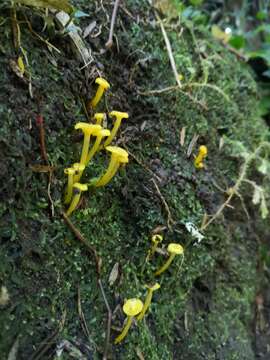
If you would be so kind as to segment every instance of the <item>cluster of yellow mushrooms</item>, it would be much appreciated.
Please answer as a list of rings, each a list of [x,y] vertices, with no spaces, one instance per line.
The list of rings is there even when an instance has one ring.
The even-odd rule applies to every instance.
[[[66,216],[70,216],[77,207],[82,193],[88,190],[88,185],[80,182],[83,172],[90,163],[96,153],[104,148],[111,156],[109,165],[105,173],[91,183],[91,186],[99,187],[104,186],[112,179],[121,165],[128,163],[128,153],[123,149],[119,147],[110,145],[116,136],[121,124],[122,120],[128,118],[128,112],[112,111],[109,115],[114,121],[113,127],[111,130],[103,128],[102,124],[106,116],[106,113],[95,113],[93,119],[96,123],[92,124],[83,122],[78,122],[75,126],[75,130],[81,130],[84,136],[80,162],[78,163],[74,163],[72,167],[67,168],[63,171],[68,175],[68,182],[64,203],[69,206],[66,212]],[[103,94],[110,86],[106,80],[102,78],[97,78],[95,82],[99,85],[98,89],[95,96],[90,103],[91,108],[95,109]],[[91,147],[91,141],[93,137],[94,139]]]
[[[136,298],[128,299],[125,303],[123,307],[123,311],[127,316],[127,320],[125,325],[122,331],[115,340],[115,344],[120,343],[125,337],[132,323],[133,318],[136,317],[137,321],[142,320],[146,313],[151,303],[153,292],[159,289],[161,284],[156,283],[152,286],[148,286],[148,292],[144,304],[140,299]],[[159,276],[168,269],[174,258],[178,255],[184,255],[184,251],[183,247],[179,244],[175,243],[170,243],[167,248],[169,256],[166,262],[155,272],[154,276]],[[157,250],[159,244],[162,242],[163,238],[161,234],[157,234],[152,236],[152,245],[149,251],[147,256],[146,261],[149,261]]]
[[[68,177],[64,203],[69,206],[66,211],[66,215],[70,216],[77,207],[82,193],[88,190],[88,185],[80,182],[85,169],[91,162],[95,154],[99,151],[104,149],[111,154],[110,162],[106,172],[92,182],[91,185],[97,187],[105,186],[113,177],[121,165],[128,163],[128,153],[123,149],[119,147],[110,145],[116,136],[120,127],[122,120],[128,118],[128,113],[116,111],[112,111],[108,115],[114,119],[114,124],[111,130],[103,128],[102,125],[106,115],[105,113],[95,113],[93,118],[94,124],[80,122],[75,125],[75,129],[83,132],[84,137],[80,161],[72,166],[63,170]],[[139,321],[143,319],[151,303],[153,292],[161,288],[158,282],[152,286],[148,286],[148,292],[144,303],[139,299],[135,298],[129,299],[123,304],[123,312],[127,315],[127,319],[121,333],[115,340],[115,344],[120,343],[125,337],[132,324],[134,316]],[[178,255],[184,255],[184,249],[180,244],[174,243],[170,243],[167,248],[169,256],[167,260],[153,275],[159,276],[168,269],[174,258]],[[89,102],[88,107],[94,110],[102,97],[104,92],[111,86],[104,78],[97,78],[95,83],[99,85],[95,97]],[[207,149],[204,145],[200,146],[198,155],[194,158],[194,166],[200,170],[204,167],[203,161],[207,155]],[[146,262],[150,260],[157,250],[159,245],[163,239],[162,235],[157,234],[152,236],[152,245],[146,258]],[[91,146],[92,136],[94,139]]]

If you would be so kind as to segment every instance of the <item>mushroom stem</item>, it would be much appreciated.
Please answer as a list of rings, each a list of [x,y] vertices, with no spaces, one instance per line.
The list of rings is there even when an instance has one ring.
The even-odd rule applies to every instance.
[[[110,181],[117,171],[120,165],[120,164],[117,160],[116,155],[115,157],[113,153],[107,170],[103,176],[99,179],[95,185],[97,187],[104,186]]]
[[[66,174],[68,174],[68,182],[67,187],[66,194],[64,202],[66,204],[70,203],[72,196],[73,179],[75,170],[72,174],[72,172],[67,172],[65,171]]]
[[[96,106],[100,100],[103,95],[104,92],[104,88],[99,85],[99,86],[94,98],[91,101],[91,105],[93,108],[96,107]]]
[[[78,183],[80,180],[82,175],[85,168],[85,165],[79,163],[75,163],[73,166],[73,167],[75,170],[75,174],[73,178],[73,184]]]
[[[92,148],[89,152],[87,156],[86,163],[87,164],[89,163],[95,154],[98,150],[103,137],[105,136],[109,136],[110,135],[110,131],[106,129],[102,129],[96,136],[96,139],[94,144]]]
[[[153,292],[153,290],[151,289],[149,289],[148,293],[145,300],[142,311],[141,312],[137,317],[138,322],[139,321],[142,320],[146,312],[149,307],[152,300]]]
[[[105,79],[101,78],[96,78],[95,83],[99,85],[99,86],[96,93],[94,97],[90,102],[88,105],[89,108],[89,104],[92,108],[95,108],[99,102],[105,90],[109,89],[110,85]]]
[[[85,165],[86,164],[87,156],[89,148],[90,140],[90,134],[86,134],[84,135],[84,139],[83,146],[81,156],[80,163]]]
[[[66,213],[66,216],[70,216],[72,213],[77,207],[80,200],[81,195],[82,191],[86,191],[87,189],[87,185],[78,183],[75,183],[73,186],[74,192],[74,196]]]
[[[146,259],[146,261],[149,261],[155,253],[160,242],[162,242],[163,238],[162,235],[160,235],[156,234],[158,235],[153,235],[151,241],[152,239],[152,245],[149,251],[148,252]]]
[[[79,202],[81,196],[81,192],[80,192],[76,194],[75,194],[69,207],[69,208],[66,213],[66,216],[70,216],[72,213],[76,208]]]
[[[122,331],[115,340],[115,344],[117,344],[121,342],[126,336],[132,324],[132,322],[133,316],[128,316],[127,319],[126,323]]]
[[[176,254],[172,253],[171,253],[168,259],[160,269],[155,272],[155,276],[157,276],[161,274],[162,273],[167,270],[168,266],[169,267],[173,260]]]
[[[103,147],[105,147],[109,145],[115,137],[117,133],[123,119],[127,119],[129,117],[128,113],[116,111],[112,111],[110,114],[111,117],[116,117],[113,128],[109,137],[108,137],[103,145]]]
[[[112,131],[111,129],[111,133],[110,136],[105,140],[107,141],[105,141],[103,146],[105,147],[109,145],[115,137],[121,124],[122,119],[118,118],[117,118],[115,122]]]

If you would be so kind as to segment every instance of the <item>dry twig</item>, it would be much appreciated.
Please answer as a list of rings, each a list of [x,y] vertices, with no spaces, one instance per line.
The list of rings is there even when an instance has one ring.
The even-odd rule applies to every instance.
[[[215,214],[211,216],[211,217],[208,221],[204,221],[201,227],[201,230],[205,230],[208,226],[220,216],[226,207],[230,207],[230,203],[232,199],[235,195],[241,198],[239,191],[240,188],[243,182],[247,180],[245,178],[249,167],[252,161],[256,158],[263,148],[269,148],[270,150],[270,143],[266,142],[262,142],[255,151],[248,156],[243,165],[240,171],[239,177],[238,178],[234,186],[229,189],[229,195],[225,202],[221,205]]]
[[[176,82],[179,88],[183,87],[182,86],[176,66],[170,42],[167,34],[162,21],[156,12],[156,16],[159,22],[161,28],[162,34],[164,38],[168,54],[171,66],[172,69],[175,77]]]
[[[162,202],[164,206],[167,213],[167,225],[170,231],[172,231],[172,225],[176,224],[175,223],[174,218],[173,220],[172,215],[169,207],[163,195],[162,195],[160,190],[157,184],[154,179],[151,179]]]
[[[113,43],[114,28],[117,14],[117,11],[119,6],[120,0],[115,0],[112,16],[111,20],[109,36],[108,40],[105,45],[106,48],[108,49],[112,47]]]
[[[112,312],[107,299],[106,296],[102,283],[101,278],[101,259],[98,255],[96,249],[91,245],[88,242],[81,233],[74,225],[64,212],[63,211],[62,215],[66,223],[79,241],[84,245],[85,245],[87,249],[89,254],[94,257],[95,262],[96,266],[97,279],[100,290],[107,310],[107,327],[106,336],[103,355],[103,360],[107,360],[108,356],[108,352],[110,339],[111,326],[112,316]]]

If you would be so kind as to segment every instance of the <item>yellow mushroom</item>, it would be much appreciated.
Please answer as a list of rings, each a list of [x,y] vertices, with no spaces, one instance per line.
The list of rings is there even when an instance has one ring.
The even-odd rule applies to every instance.
[[[105,149],[110,152],[111,152],[111,159],[107,170],[104,175],[100,177],[94,185],[97,187],[104,186],[110,181],[117,171],[120,165],[126,163],[128,163],[128,153],[123,149],[119,147],[113,146],[109,146]]]
[[[104,113],[96,113],[94,116],[95,121],[96,119],[96,124],[98,125],[102,125],[103,120],[104,121],[106,114]]]
[[[174,243],[170,243],[167,249],[170,255],[168,259],[165,263],[159,270],[155,272],[156,277],[157,276],[164,272],[169,267],[173,260],[176,255],[179,255],[184,253],[184,249],[183,248],[180,244]]]
[[[155,253],[159,243],[161,243],[163,240],[163,236],[158,234],[154,234],[156,235],[153,235],[151,239],[152,245],[152,246],[148,253],[146,260],[148,261],[154,254]]]
[[[142,311],[143,305],[142,301],[139,299],[134,298],[127,300],[124,305],[123,308],[124,313],[127,315],[127,320],[125,325],[121,333],[115,340],[115,344],[117,344],[123,340],[127,334],[130,327],[131,327],[133,318],[137,315]]]
[[[159,289],[160,287],[161,286],[157,283],[155,283],[155,285],[151,287],[148,287],[148,292],[142,309],[140,313],[137,317],[137,320],[142,320],[151,303],[152,298],[153,294],[153,292]]]
[[[124,112],[114,111],[112,111],[109,115],[116,118],[113,128],[110,135],[106,140],[104,144],[104,147],[108,146],[112,141],[115,137],[117,133],[123,119],[127,119],[129,117],[128,113]]]
[[[96,132],[102,129],[103,128],[99,125],[94,125],[82,122],[80,122],[75,125],[75,129],[77,130],[78,129],[82,130],[84,134],[84,139],[82,151],[81,155],[80,164],[86,165],[86,161],[89,149],[90,139],[91,135]]]
[[[75,183],[73,186],[73,191],[74,195],[70,205],[66,213],[66,216],[70,216],[72,213],[76,208],[80,200],[81,194],[81,193],[86,191],[88,190],[88,186],[85,184]]]
[[[207,155],[208,151],[207,152],[207,147],[203,145],[201,146],[200,146],[198,155],[195,158],[194,162],[194,166],[199,169],[202,169],[204,166],[203,161]]]
[[[73,183],[79,182],[79,178],[80,179],[85,168],[85,165],[79,163],[75,163],[74,162],[73,167],[75,171],[75,173],[73,179]]]
[[[64,203],[67,204],[71,201],[72,195],[73,182],[73,178],[75,173],[75,169],[73,168],[66,168],[65,170],[64,168],[64,173],[68,175],[68,182],[67,187],[66,194],[65,198]]]
[[[86,163],[87,164],[88,164],[98,150],[100,146],[100,144],[103,138],[106,137],[110,136],[110,130],[106,129],[102,129],[95,133],[96,138],[95,142],[93,146],[89,152],[87,156]]]
[[[99,85],[99,86],[96,93],[94,97],[90,102],[90,106],[93,108],[95,108],[99,102],[103,95],[104,91],[105,91],[110,88],[110,84],[104,79],[100,77],[98,77],[97,79],[96,77],[95,83]]]

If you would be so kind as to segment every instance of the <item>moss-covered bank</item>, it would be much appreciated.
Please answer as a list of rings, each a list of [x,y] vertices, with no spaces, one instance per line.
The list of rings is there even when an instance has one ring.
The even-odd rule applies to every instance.
[[[98,67],[112,85],[106,99],[107,108],[129,111],[130,119],[123,125],[118,144],[130,150],[130,163],[108,186],[86,196],[80,208],[72,216],[72,220],[90,244],[95,246],[102,260],[102,277],[106,293],[112,310],[123,304],[124,298],[145,296],[144,284],[153,281],[152,273],[165,259],[158,254],[150,264],[144,265],[152,231],[158,226],[164,227],[164,249],[170,240],[186,246],[184,266],[176,261],[168,272],[160,279],[161,289],[155,293],[151,311],[140,325],[134,327],[122,345],[109,347],[111,359],[136,359],[141,351],[145,359],[233,359],[250,360],[255,358],[252,342],[253,305],[256,292],[258,240],[266,235],[266,223],[260,220],[257,209],[250,207],[250,196],[246,188],[242,192],[251,217],[248,221],[239,198],[234,200],[232,209],[226,209],[222,217],[205,231],[203,241],[197,245],[184,226],[188,221],[200,226],[204,213],[213,214],[227,197],[216,186],[226,189],[236,181],[241,161],[230,156],[231,150],[227,144],[219,151],[220,140],[223,135],[234,141],[240,141],[249,149],[254,149],[267,135],[267,128],[258,117],[256,87],[248,68],[199,28],[167,27],[178,70],[184,75],[184,91],[170,91],[151,95],[149,91],[162,89],[175,84],[162,34],[147,1],[129,1],[129,15],[121,9],[119,13],[117,33],[119,48],[101,55],[99,51],[106,41],[107,31],[103,30],[99,37],[89,40],[96,61],[82,72],[69,50],[65,38],[55,37],[51,41],[61,49],[61,54],[51,53],[22,26],[22,42],[28,54],[34,90],[41,98],[41,110],[45,120],[47,149],[51,165],[56,166],[51,183],[51,192],[56,214],[52,218],[47,194],[48,174],[32,172],[33,166],[44,163],[40,156],[38,129],[35,122],[36,100],[29,99],[27,86],[10,70],[9,60],[16,57],[12,42],[11,28],[8,19],[0,28],[1,104],[0,154],[1,177],[1,248],[0,283],[7,288],[11,300],[0,311],[1,335],[0,356],[5,359],[15,340],[19,339],[19,359],[37,358],[37,347],[50,336],[55,335],[41,358],[50,360],[55,354],[55,345],[67,340],[74,342],[88,358],[101,359],[106,331],[106,308],[96,281],[94,261],[90,261],[83,246],[78,243],[61,218],[62,196],[65,183],[63,168],[79,159],[80,143],[75,141],[73,128],[76,121],[85,119],[80,97],[94,92],[85,79],[94,80]],[[209,152],[206,170],[197,172],[192,159],[185,154],[194,134],[200,135],[198,144],[207,144]],[[106,13],[83,1],[76,4],[100,24],[106,25]],[[107,163],[106,155],[101,153],[88,171],[89,178],[100,173]],[[78,286],[85,319],[90,333],[86,337],[78,311]],[[154,184],[154,179],[169,207],[174,222],[168,227],[168,214]],[[119,263],[119,278],[109,287],[108,277],[115,263]],[[121,328],[124,317],[119,308],[113,315],[113,327]],[[184,146],[180,146],[180,132],[183,127],[187,129]],[[59,334],[55,333],[65,311],[67,317]],[[104,1],[105,10],[110,14],[111,6]],[[70,359],[70,354],[64,352],[62,358]],[[104,102],[98,109],[105,109]]]

